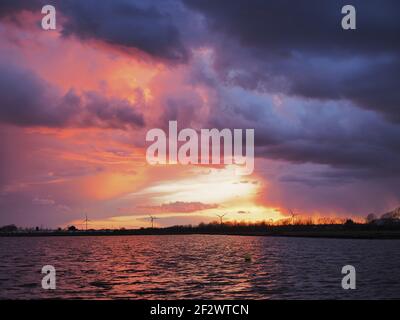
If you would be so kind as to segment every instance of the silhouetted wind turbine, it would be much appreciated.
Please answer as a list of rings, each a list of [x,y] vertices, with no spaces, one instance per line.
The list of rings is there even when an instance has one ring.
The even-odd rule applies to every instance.
[[[295,217],[299,214],[295,214],[290,208],[289,211],[291,215],[292,224],[294,224],[294,221]]]
[[[221,215],[217,214],[215,215],[218,216],[220,219],[220,223],[222,226],[223,223],[223,219],[222,221],[223,218],[226,214]]]
[[[151,225],[152,228],[154,228],[154,220],[156,219],[160,219],[156,217],[154,217],[150,215]]]
[[[88,223],[90,220],[88,218],[86,213],[85,215],[85,220],[84,221],[86,225],[86,230],[87,232]]]

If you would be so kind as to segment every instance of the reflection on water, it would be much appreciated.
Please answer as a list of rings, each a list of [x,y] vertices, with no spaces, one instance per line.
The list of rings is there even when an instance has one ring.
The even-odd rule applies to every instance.
[[[102,299],[193,299],[297,299],[400,298],[400,240],[354,240],[221,236],[189,235],[175,236],[137,236],[81,237],[19,238],[0,238],[0,298],[24,299],[45,298]],[[357,289],[346,291],[341,288],[341,267],[347,264],[355,265],[357,272]],[[57,271],[57,290],[47,291],[41,288],[41,268],[45,265],[54,265]],[[251,255],[251,262],[244,258]]]

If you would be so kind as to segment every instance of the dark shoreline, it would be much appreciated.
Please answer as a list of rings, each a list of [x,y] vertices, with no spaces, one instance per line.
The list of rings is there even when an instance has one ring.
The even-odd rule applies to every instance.
[[[164,235],[220,235],[243,236],[259,236],[282,237],[294,237],[317,238],[350,239],[400,239],[400,230],[274,230],[262,232],[258,231],[201,231],[197,230],[195,231],[179,232],[171,230],[161,229],[141,229],[137,230],[128,230],[80,231],[69,232],[65,231],[54,231],[44,232],[40,231],[32,232],[22,232],[0,233],[0,237],[74,237],[97,236],[113,236]]]

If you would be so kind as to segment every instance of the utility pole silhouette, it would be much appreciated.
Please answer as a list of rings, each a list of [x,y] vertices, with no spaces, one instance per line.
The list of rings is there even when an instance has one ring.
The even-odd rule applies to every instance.
[[[222,226],[223,222],[223,217],[227,214],[220,215],[216,214],[216,217],[217,215],[220,219],[220,223]]]
[[[154,217],[150,215],[151,224],[151,228],[154,228],[154,220],[156,219],[160,219],[156,217]]]

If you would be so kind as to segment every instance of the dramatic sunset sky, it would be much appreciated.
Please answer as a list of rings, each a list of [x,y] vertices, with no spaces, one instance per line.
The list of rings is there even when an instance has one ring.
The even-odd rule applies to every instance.
[[[134,227],[149,226],[148,214],[158,216],[157,226],[208,222],[216,219],[215,214],[227,213],[226,220],[256,221],[283,218],[290,209],[307,216],[363,217],[372,212],[380,214],[400,205],[400,2],[396,0],[305,1],[125,0],[76,0],[44,1],[0,0],[0,225],[57,227],[75,224],[80,227],[86,212],[92,227]],[[255,128],[255,172],[249,176],[236,176],[232,166],[221,167],[171,165],[151,166],[146,162],[146,132],[152,128],[168,128],[168,120],[177,120],[179,128]],[[43,4],[53,4],[57,10],[57,28],[54,32],[41,30],[41,9]],[[357,8],[357,30],[341,30],[341,7],[351,3]]]

